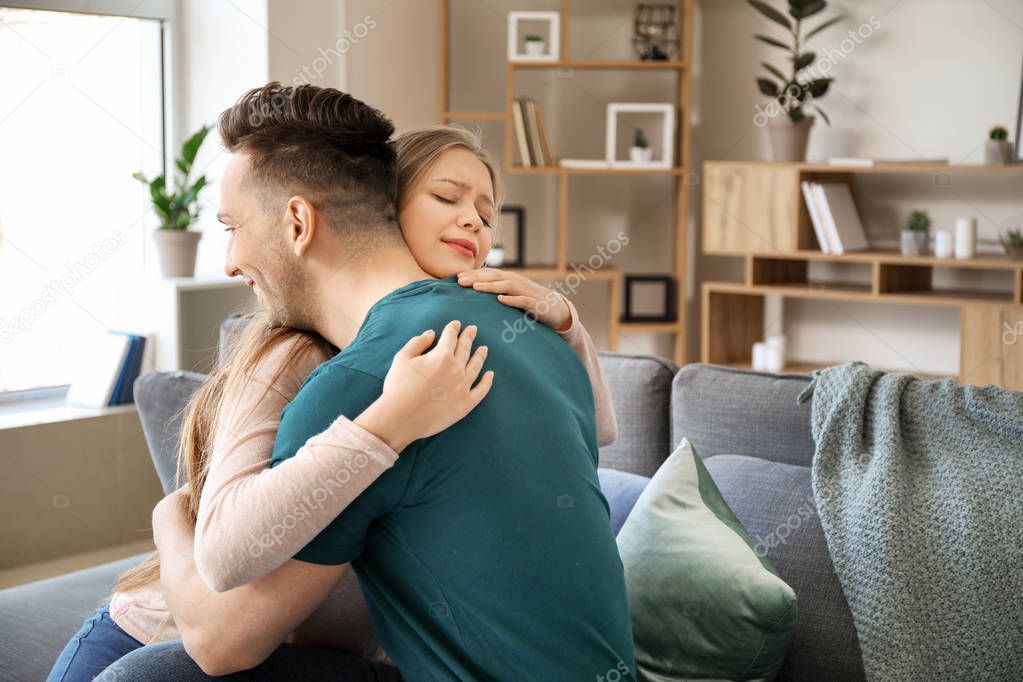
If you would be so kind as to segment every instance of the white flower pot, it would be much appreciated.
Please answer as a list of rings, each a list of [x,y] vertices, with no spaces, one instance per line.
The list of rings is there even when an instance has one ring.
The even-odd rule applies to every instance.
[[[815,116],[807,116],[801,123],[793,124],[787,115],[781,114],[769,120],[766,127],[768,132],[772,153],[772,160],[776,162],[805,162],[810,130],[815,120]]]
[[[164,277],[194,277],[198,243],[202,236],[202,232],[187,230],[157,229],[154,233],[154,239],[156,243],[161,272]]]
[[[996,140],[988,139],[985,148],[985,165],[1007,165],[1011,163],[1012,157],[1012,148],[1011,143],[1007,140]]]
[[[525,41],[525,53],[529,56],[544,56],[546,53],[546,41]]]
[[[638,147],[634,146],[630,148],[630,161],[637,163],[651,163],[653,156],[653,150],[649,147]]]
[[[908,230],[904,229],[901,233],[901,253],[905,256],[918,256],[927,255],[929,250],[929,235],[927,231],[915,230]]]

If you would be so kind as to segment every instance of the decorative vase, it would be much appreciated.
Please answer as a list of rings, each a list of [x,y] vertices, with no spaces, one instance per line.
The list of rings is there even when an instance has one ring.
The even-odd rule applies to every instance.
[[[486,258],[486,265],[493,267],[500,267],[504,262],[504,248],[492,248]]]
[[[1012,145],[1007,139],[997,140],[988,139],[985,148],[985,165],[1007,165],[1011,163],[1012,157]]]
[[[972,259],[976,253],[977,231],[977,223],[976,218],[957,218],[955,237],[955,248],[954,246],[955,258],[963,260]]]
[[[525,43],[525,51],[527,56],[544,56],[546,53],[546,41],[529,41],[528,39]]]
[[[792,123],[788,116],[776,116],[768,121],[767,128],[771,146],[773,162],[801,162],[805,161],[810,131],[815,120],[815,116],[808,116],[799,123]]]
[[[952,258],[954,254],[955,244],[955,239],[953,233],[948,230],[939,230],[935,232],[934,247],[934,254],[937,258],[946,259]]]
[[[635,163],[648,163],[652,162],[653,154],[652,148],[648,147],[640,147],[634,146],[630,148],[630,160]]]
[[[929,244],[929,236],[927,232],[922,230],[909,230],[905,229],[901,231],[901,253],[905,256],[916,256],[927,255]]]
[[[201,232],[189,230],[163,229],[158,229],[154,233],[160,265],[160,269],[163,276],[168,278],[177,277],[193,277],[195,270],[198,243],[202,236]]]

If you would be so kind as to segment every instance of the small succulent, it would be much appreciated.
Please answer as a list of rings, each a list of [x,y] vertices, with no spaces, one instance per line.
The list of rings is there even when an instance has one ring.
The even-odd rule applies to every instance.
[[[644,148],[644,149],[649,147],[649,142],[646,137],[644,131],[641,129],[636,129],[635,135],[634,137],[633,146],[639,148]]]
[[[1023,248],[1023,228],[1018,227],[1016,228],[1008,229],[1003,234],[1003,242],[1007,245],[1016,248]]]
[[[525,41],[530,42],[541,42],[544,40],[542,36],[535,34],[529,34],[525,36]]]
[[[931,221],[926,211],[914,210],[911,213],[907,221],[906,229],[912,231],[926,231],[930,227]]]
[[[496,250],[499,249],[503,250],[503,244],[499,242],[497,242],[492,245],[492,250]]]
[[[992,128],[989,134],[990,140],[1006,140],[1008,137],[1008,132],[1005,127],[999,125]]]

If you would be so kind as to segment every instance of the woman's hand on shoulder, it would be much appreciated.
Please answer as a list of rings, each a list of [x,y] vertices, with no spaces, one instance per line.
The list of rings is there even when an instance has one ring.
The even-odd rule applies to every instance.
[[[488,371],[479,376],[489,349],[482,345],[472,353],[472,344],[476,336],[476,327],[470,325],[462,331],[460,321],[453,321],[444,327],[436,344],[430,349],[436,335],[432,329],[412,338],[396,355],[386,376],[381,396],[354,421],[384,441],[398,453],[413,441],[439,433],[466,416],[485,398],[493,384],[494,372]]]
[[[460,273],[458,277],[458,284],[480,291],[497,294],[500,303],[531,313],[543,323],[559,332],[567,331],[572,323],[572,315],[566,300],[558,293],[514,271],[485,267]]]

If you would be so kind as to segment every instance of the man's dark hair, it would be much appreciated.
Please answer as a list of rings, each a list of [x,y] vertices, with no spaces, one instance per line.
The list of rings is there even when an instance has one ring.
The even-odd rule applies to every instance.
[[[250,173],[247,181],[255,184],[264,196],[264,207],[269,211],[279,211],[287,198],[296,194],[306,195],[340,236],[358,241],[376,241],[380,238],[401,238],[396,217],[396,151],[390,139],[395,127],[380,111],[339,90],[308,85],[286,86],[272,82],[247,92],[231,107],[221,113],[218,125],[223,144],[230,152],[245,152],[250,158]]]

